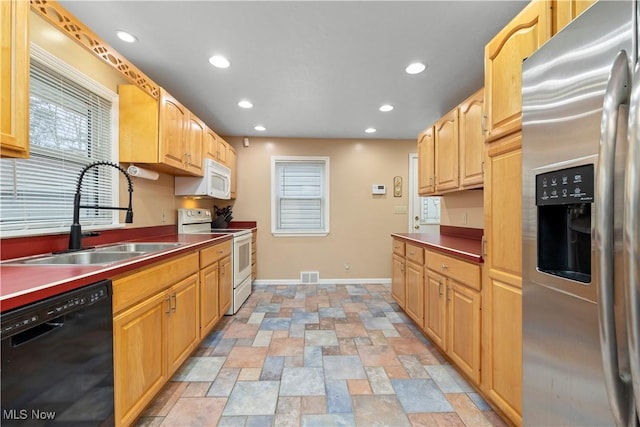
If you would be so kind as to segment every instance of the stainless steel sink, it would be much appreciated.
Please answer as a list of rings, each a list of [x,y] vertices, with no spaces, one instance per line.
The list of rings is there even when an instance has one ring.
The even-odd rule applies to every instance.
[[[182,243],[164,242],[133,242],[112,245],[75,252],[48,255],[44,256],[27,258],[3,262],[4,265],[106,265],[155,252],[168,249],[174,248],[182,245]]]
[[[71,253],[57,254],[41,257],[23,259],[23,260],[10,261],[4,264],[25,265],[105,265],[143,255],[146,252],[117,252],[95,251],[81,251]]]
[[[182,243],[156,242],[133,242],[129,243],[123,243],[95,249],[96,252],[140,252],[147,253],[174,248],[182,245]]]

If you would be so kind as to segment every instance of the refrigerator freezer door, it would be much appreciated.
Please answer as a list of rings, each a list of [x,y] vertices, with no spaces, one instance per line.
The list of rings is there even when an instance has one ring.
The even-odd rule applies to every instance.
[[[630,420],[632,405],[616,403],[613,410],[606,390],[598,321],[600,298],[596,291],[600,270],[594,249],[591,260],[592,271],[590,284],[547,274],[538,268],[538,253],[546,249],[539,247],[538,234],[539,208],[536,204],[536,175],[567,168],[592,165],[597,169],[599,164],[600,127],[605,92],[610,72],[617,54],[622,50],[632,57],[634,50],[634,3],[626,1],[616,2],[602,1],[596,3],[549,41],[523,64],[523,293],[523,425],[559,425],[602,426]],[[614,191],[608,194],[613,200],[612,220],[613,242],[607,253],[612,259],[613,280],[608,280],[607,289],[612,290],[615,298],[614,330],[606,333],[615,344],[615,350],[607,353],[618,355],[618,371],[614,375],[626,382],[629,362],[627,352],[622,265],[622,198],[624,166],[618,167],[626,154],[618,151],[626,147],[626,117],[616,139]],[[629,402],[631,395],[625,385],[617,402]],[[601,201],[596,196],[591,207],[596,212]],[[621,410],[625,415],[613,416],[616,405]],[[595,236],[595,217],[591,225],[591,236]]]
[[[640,409],[640,213],[640,74],[640,65],[636,65],[633,80],[633,90],[630,102],[627,161],[625,169],[625,180],[623,232],[625,256],[624,261],[625,279],[626,285],[625,289],[628,337],[630,367],[636,407]]]

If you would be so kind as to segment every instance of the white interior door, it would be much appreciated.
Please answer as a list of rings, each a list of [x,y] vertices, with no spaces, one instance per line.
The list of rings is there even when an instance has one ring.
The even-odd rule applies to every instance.
[[[425,232],[429,230],[439,229],[440,219],[440,197],[422,197],[418,195],[418,158],[417,153],[409,153],[409,204],[408,227],[408,232],[413,233]]]

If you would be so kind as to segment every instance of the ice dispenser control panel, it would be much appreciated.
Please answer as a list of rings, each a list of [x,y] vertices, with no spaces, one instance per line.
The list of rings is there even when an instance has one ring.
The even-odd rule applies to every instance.
[[[536,206],[555,205],[563,205],[577,203],[593,203],[594,197],[594,168],[593,164],[589,164],[536,175]]]

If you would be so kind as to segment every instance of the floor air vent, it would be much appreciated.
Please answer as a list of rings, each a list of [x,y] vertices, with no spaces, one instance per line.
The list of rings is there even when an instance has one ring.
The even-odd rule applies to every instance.
[[[308,271],[306,272],[301,272],[300,275],[300,280],[301,284],[317,284],[319,281],[319,272],[315,271]]]

